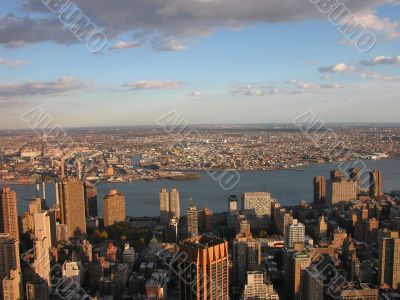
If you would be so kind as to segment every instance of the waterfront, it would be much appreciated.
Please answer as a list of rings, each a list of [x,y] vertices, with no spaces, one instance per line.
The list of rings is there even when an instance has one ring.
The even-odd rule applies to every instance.
[[[246,171],[240,172],[240,182],[232,191],[225,191],[220,185],[204,172],[199,180],[173,180],[137,181],[129,183],[103,183],[98,186],[98,196],[99,214],[102,215],[102,198],[112,187],[121,191],[126,194],[126,215],[131,216],[157,216],[159,212],[159,198],[158,194],[161,188],[170,188],[175,187],[180,191],[181,205],[181,211],[184,213],[189,203],[189,197],[200,208],[208,207],[216,212],[227,211],[227,199],[230,194],[235,194],[239,196],[245,191],[268,191],[284,205],[291,205],[298,204],[302,199],[311,203],[313,194],[313,177],[320,175],[329,176],[329,172],[337,166],[337,164],[320,164],[306,167],[303,171],[284,170],[272,171]],[[400,188],[400,160],[383,160],[373,161],[364,161],[369,169],[377,169],[383,171],[383,185],[385,193]],[[12,189],[17,192],[19,215],[27,209],[27,200],[35,195],[34,185],[12,185]],[[47,184],[47,200],[48,204],[54,203],[54,188],[53,184]]]

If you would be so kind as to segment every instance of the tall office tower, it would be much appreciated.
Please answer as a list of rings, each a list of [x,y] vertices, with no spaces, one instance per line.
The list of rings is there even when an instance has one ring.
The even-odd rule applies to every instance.
[[[168,189],[162,189],[159,194],[160,200],[160,224],[163,225],[168,225],[169,219],[170,221],[169,214],[170,209],[169,206],[169,194],[167,190]]]
[[[180,198],[179,193],[174,187],[169,194],[169,213],[170,211],[169,217],[170,219],[175,218],[179,219],[180,217]]]
[[[59,202],[60,214],[60,218],[61,224],[67,225],[68,229],[68,237],[78,237],[81,235],[86,233],[86,225],[84,197],[84,193],[83,184],[78,179],[74,178],[68,178],[57,183],[57,189]]]
[[[307,298],[302,297],[302,294],[304,282],[304,272],[311,264],[312,259],[311,258],[310,252],[305,250],[301,251],[294,251],[290,250],[285,253],[285,283],[287,295],[286,299],[299,300]]]
[[[233,281],[235,286],[242,289],[246,282],[247,271],[256,271],[259,266],[261,262],[261,244],[258,240],[254,240],[249,230],[245,229],[245,231],[238,233],[233,242],[232,254],[233,262]]]
[[[20,300],[23,298],[22,283],[21,275],[20,271],[14,269],[10,270],[9,275],[5,278],[4,278],[2,283],[3,285],[3,300]]]
[[[270,193],[264,192],[248,192],[243,194],[242,199],[243,210],[245,211],[246,215],[250,215],[255,216],[259,218],[264,217],[271,217],[271,197]]]
[[[381,236],[379,240],[379,254],[378,277],[378,282],[382,287],[389,286],[395,289],[400,289],[400,239],[398,231],[392,231],[390,232],[382,232]]]
[[[208,209],[209,208],[205,208],[199,211],[199,229],[202,231],[207,231],[212,229],[212,216],[213,214],[212,210]]]
[[[57,247],[56,231],[56,227],[55,212],[53,211],[42,211],[40,212],[36,212],[34,215],[34,236],[37,238],[40,234],[44,235],[47,239],[47,243],[46,248],[48,249],[51,247]]]
[[[189,237],[198,235],[198,228],[199,230],[198,221],[198,212],[197,207],[192,204],[191,204],[187,211],[187,233]]]
[[[324,289],[323,291],[324,285],[322,275],[323,274],[318,273],[319,271],[312,267],[310,267],[306,269],[305,268],[303,280],[304,279],[302,286],[302,293],[303,299],[312,300],[323,300],[324,298]]]
[[[373,170],[375,171],[370,172],[369,191],[369,195],[370,197],[379,198],[382,196],[382,175],[381,171]]]
[[[331,180],[335,180],[340,178],[344,176],[343,175],[342,171],[341,171],[337,169],[333,170],[330,173],[330,178]]]
[[[114,189],[109,191],[109,192],[103,199],[104,221],[104,226],[110,226],[116,223],[125,221],[125,194]]]
[[[0,194],[0,233],[8,234],[18,240],[19,240],[18,218],[17,205],[16,193],[9,188],[11,187],[3,187],[3,188]]]
[[[285,246],[289,248],[293,247],[295,243],[304,243],[305,237],[305,226],[296,219],[294,219],[292,224],[288,226],[287,233],[285,237]]]
[[[229,203],[228,210],[229,214],[237,214],[239,211],[238,200],[236,195],[230,195],[230,197],[228,199]]]
[[[247,273],[247,281],[243,291],[243,294],[241,299],[246,300],[252,300],[256,299],[261,300],[279,300],[279,296],[273,287],[272,283],[264,283],[264,274],[260,271],[252,271]]]
[[[169,193],[167,189],[162,189],[159,194],[160,198],[160,221],[161,225],[168,225],[170,219],[175,218],[179,219],[180,217],[180,202],[179,193],[176,189],[172,189]]]
[[[180,252],[181,261],[179,262],[181,267],[179,276],[180,280],[179,284],[180,295],[179,300],[229,300],[229,263],[228,242],[217,238],[206,236],[197,236],[180,242]]]
[[[326,200],[327,204],[332,205],[338,204],[342,202],[352,201],[357,199],[357,191],[358,187],[356,182],[342,178],[332,180],[327,180],[327,189]]]
[[[50,254],[48,246],[51,244],[44,230],[39,230],[35,236],[34,244],[35,252],[35,258],[33,266],[34,271],[39,277],[45,281],[47,285],[50,285],[50,268],[51,270],[50,261]]]
[[[313,179],[314,186],[314,204],[318,205],[322,205],[326,204],[326,185],[327,181],[326,177],[322,176],[318,176]]]
[[[85,206],[86,216],[89,217],[96,217],[98,216],[97,195],[97,187],[89,182],[90,181],[86,181],[84,186],[85,200]]]
[[[3,280],[11,275],[11,270],[16,270],[19,274],[21,271],[20,261],[19,246],[19,241],[13,237],[8,234],[0,233],[0,299],[2,299],[3,293]]]

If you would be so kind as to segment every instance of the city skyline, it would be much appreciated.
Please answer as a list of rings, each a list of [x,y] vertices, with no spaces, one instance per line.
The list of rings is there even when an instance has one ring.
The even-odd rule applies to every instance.
[[[0,103],[2,114],[0,129],[28,128],[19,117],[37,105],[42,107],[61,127],[156,125],[158,119],[173,110],[178,112],[192,124],[257,123],[288,123],[306,111],[314,111],[318,117],[327,122],[398,122],[397,110],[400,74],[399,43],[400,31],[398,21],[400,11],[397,1],[342,1],[354,17],[353,25],[361,24],[376,37],[376,44],[368,51],[359,51],[338,28],[310,1],[292,1],[288,3],[250,1],[244,10],[240,2],[229,3],[230,9],[224,13],[225,1],[193,1],[181,6],[178,1],[166,1],[151,5],[137,1],[129,3],[117,1],[110,10],[106,1],[98,2],[79,0],[73,2],[107,38],[107,44],[95,55],[69,31],[44,3],[55,1],[19,1],[3,1],[0,5],[1,16],[0,63]]]

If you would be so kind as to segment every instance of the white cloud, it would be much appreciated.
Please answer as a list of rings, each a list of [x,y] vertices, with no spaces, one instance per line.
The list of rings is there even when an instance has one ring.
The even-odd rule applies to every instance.
[[[381,73],[369,71],[366,71],[361,73],[361,77],[364,79],[370,79],[382,81],[400,81],[400,76],[398,76],[390,74]]]
[[[21,60],[14,60],[3,58],[0,57],[0,65],[4,65],[10,67],[16,67],[20,65],[26,64],[28,62]]]
[[[144,80],[140,81],[136,81],[127,83],[122,86],[132,90],[147,90],[166,89],[177,89],[181,87],[181,82],[177,81],[172,81],[152,80]]]
[[[141,46],[141,42],[139,41],[134,41],[128,42],[122,41],[118,41],[115,45],[110,48],[110,50],[115,50],[128,49],[137,48]]]
[[[187,94],[187,96],[192,97],[200,97],[205,95],[205,93],[201,91],[192,91],[191,93]]]
[[[399,27],[399,23],[391,20],[388,18],[382,18],[382,19],[377,16],[375,12],[368,11],[365,13],[355,15],[352,24],[361,24],[378,34],[380,34],[388,39],[394,39],[400,37],[400,32],[398,31]]]
[[[331,66],[321,67],[319,69],[320,72],[325,73],[350,73],[354,71],[356,69],[353,67],[347,66],[347,65],[343,63],[339,63]]]
[[[312,90],[333,89],[338,89],[346,87],[344,85],[336,84],[323,84],[321,85],[316,83],[310,82],[305,82],[297,80],[290,80],[286,82],[292,85],[297,89],[306,91],[307,90]]]
[[[20,97],[42,95],[65,95],[69,94],[74,91],[85,90],[89,89],[91,84],[87,82],[76,79],[72,77],[64,77],[58,80],[46,82],[42,81],[34,81],[23,83],[0,83],[0,97],[3,98]]]
[[[383,64],[390,65],[396,65],[400,64],[400,56],[384,56],[380,55],[382,56],[378,56],[373,59],[369,61],[365,60],[361,61],[360,64],[370,66]]]

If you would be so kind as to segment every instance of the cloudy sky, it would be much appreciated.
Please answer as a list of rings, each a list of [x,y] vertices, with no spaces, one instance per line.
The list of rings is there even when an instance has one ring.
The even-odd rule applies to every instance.
[[[310,110],[326,122],[400,122],[400,0],[343,0],[332,6],[333,0],[54,0],[0,0],[0,129],[27,127],[19,116],[39,105],[61,126],[156,125],[158,119],[172,111],[176,111],[191,123],[261,123],[290,122],[298,116]],[[84,31],[85,22],[90,30]]]

